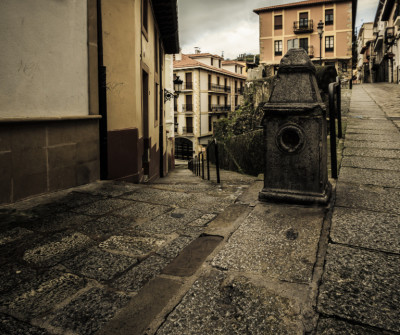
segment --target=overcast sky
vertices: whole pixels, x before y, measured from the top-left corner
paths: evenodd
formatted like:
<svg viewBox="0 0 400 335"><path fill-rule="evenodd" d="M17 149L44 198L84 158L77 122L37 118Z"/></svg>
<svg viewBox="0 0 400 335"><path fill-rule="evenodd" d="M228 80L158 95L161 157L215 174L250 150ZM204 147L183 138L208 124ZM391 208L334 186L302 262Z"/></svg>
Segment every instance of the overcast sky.
<svg viewBox="0 0 400 335"><path fill-rule="evenodd" d="M194 53L194 47L199 47L202 52L207 52L220 55L224 52L225 58L236 58L239 54L248 53L259 54L259 26L258 15L253 12L254 9L277 4L283 4L293 2L299 2L292 0L178 0L179 22L180 43L183 53ZM357 13L356 26L360 26L364 22L373 21L378 2L378 0L358 0L358 8Z"/></svg>

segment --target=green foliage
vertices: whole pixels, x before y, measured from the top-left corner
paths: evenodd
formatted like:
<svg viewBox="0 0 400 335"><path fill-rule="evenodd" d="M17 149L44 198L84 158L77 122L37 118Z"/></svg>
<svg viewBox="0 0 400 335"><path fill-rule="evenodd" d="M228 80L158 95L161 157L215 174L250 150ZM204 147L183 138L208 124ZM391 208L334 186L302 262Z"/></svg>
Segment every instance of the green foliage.
<svg viewBox="0 0 400 335"><path fill-rule="evenodd" d="M215 137L219 140L226 140L230 139L235 136L249 132L253 130L257 129L261 122L263 114L261 108L255 108L251 102L247 101L246 100L245 104L238 109L233 112L229 113L228 117L219 120L215 123L214 127Z"/></svg>

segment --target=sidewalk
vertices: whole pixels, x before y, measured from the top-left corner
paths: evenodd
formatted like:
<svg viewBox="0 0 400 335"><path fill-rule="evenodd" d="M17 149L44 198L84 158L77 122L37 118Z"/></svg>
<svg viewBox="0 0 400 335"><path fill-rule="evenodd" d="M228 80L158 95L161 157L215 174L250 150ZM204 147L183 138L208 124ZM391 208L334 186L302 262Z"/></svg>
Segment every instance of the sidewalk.
<svg viewBox="0 0 400 335"><path fill-rule="evenodd" d="M319 334L390 334L386 330L398 334L400 330L400 200L400 150L399 115L400 87L394 84L383 84L354 85L347 127L344 154L337 187L336 204L333 216L322 284L319 290L318 309L322 316L319 323Z"/></svg>
<svg viewBox="0 0 400 335"><path fill-rule="evenodd" d="M189 335L230 334L400 334L400 328L400 215L400 143L398 106L391 101L400 101L400 87L392 84L354 85L341 167L336 189L336 205L323 208L258 202L257 198L264 182L255 178L225 171L221 175L222 185L200 180L182 165L167 177L149 185L138 185L116 182L100 182L0 207L0 334L125 334Z"/></svg>

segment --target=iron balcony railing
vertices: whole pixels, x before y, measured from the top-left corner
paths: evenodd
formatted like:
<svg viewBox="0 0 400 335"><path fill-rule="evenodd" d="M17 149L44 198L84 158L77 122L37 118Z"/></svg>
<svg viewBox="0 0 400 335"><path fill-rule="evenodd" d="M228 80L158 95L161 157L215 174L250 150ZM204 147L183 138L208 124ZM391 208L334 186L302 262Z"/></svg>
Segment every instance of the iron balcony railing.
<svg viewBox="0 0 400 335"><path fill-rule="evenodd" d="M209 82L208 88L210 91L214 91L227 93L231 92L231 88L228 86L221 85L215 84L210 84Z"/></svg>
<svg viewBox="0 0 400 335"><path fill-rule="evenodd" d="M182 111L185 112L193 112L193 104L183 104L182 107Z"/></svg>
<svg viewBox="0 0 400 335"><path fill-rule="evenodd" d="M193 127L183 127L182 130L183 134L193 134Z"/></svg>
<svg viewBox="0 0 400 335"><path fill-rule="evenodd" d="M242 95L244 90L243 88L237 88L235 91L236 94Z"/></svg>
<svg viewBox="0 0 400 335"><path fill-rule="evenodd" d="M193 90L193 82L187 82L183 84L182 90Z"/></svg>
<svg viewBox="0 0 400 335"><path fill-rule="evenodd" d="M210 112L226 112L231 110L231 105L211 105L209 109L210 109Z"/></svg>
<svg viewBox="0 0 400 335"><path fill-rule="evenodd" d="M311 19L303 19L299 21L294 21L293 28L294 33L309 33L313 32L313 20Z"/></svg>
<svg viewBox="0 0 400 335"><path fill-rule="evenodd" d="M310 58L313 58L314 56L314 46L303 46L305 47L301 47L299 48L303 48L307 53Z"/></svg>

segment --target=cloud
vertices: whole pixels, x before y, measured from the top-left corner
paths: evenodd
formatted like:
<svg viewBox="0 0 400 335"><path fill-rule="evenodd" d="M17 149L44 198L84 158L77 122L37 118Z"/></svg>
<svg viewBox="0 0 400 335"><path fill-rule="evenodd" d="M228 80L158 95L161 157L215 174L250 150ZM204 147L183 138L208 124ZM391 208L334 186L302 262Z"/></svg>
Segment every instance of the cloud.
<svg viewBox="0 0 400 335"><path fill-rule="evenodd" d="M240 54L245 53L259 53L259 20L258 15L253 12L254 9L263 7L299 1L287 0L178 0L178 5L180 44L183 52L190 53L194 53L194 47L200 47L202 52L208 52L220 55L223 50L225 57L234 58ZM359 26L362 18L366 22L373 21L377 6L378 0L358 0L358 10L357 14L356 25Z"/></svg>

